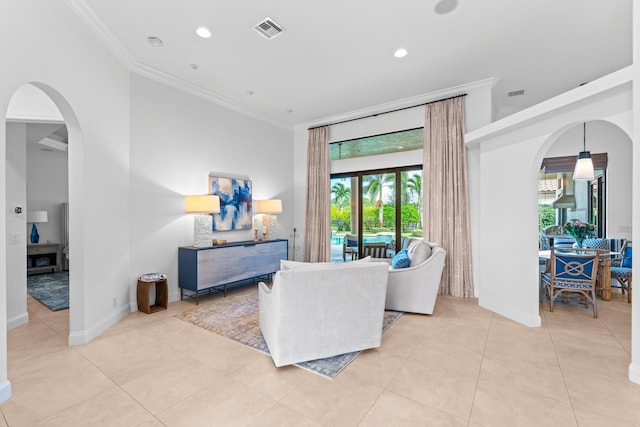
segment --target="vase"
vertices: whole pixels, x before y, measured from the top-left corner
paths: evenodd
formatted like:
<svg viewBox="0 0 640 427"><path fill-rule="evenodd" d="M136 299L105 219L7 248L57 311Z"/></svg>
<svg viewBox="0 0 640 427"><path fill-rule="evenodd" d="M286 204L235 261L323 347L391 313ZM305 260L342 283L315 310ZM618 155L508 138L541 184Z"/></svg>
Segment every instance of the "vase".
<svg viewBox="0 0 640 427"><path fill-rule="evenodd" d="M32 244L37 244L39 241L39 236L35 222L32 226L32 228L30 236L30 240Z"/></svg>
<svg viewBox="0 0 640 427"><path fill-rule="evenodd" d="M575 241L573 245L574 248L584 248L584 239L582 238L575 238L574 237Z"/></svg>

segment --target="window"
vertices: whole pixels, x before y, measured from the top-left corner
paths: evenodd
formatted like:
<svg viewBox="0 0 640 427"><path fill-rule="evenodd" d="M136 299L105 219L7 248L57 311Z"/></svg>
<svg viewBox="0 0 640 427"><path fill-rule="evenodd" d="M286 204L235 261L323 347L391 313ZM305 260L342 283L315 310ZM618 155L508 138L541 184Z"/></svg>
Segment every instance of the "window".
<svg viewBox="0 0 640 427"><path fill-rule="evenodd" d="M576 156L557 157L544 159L540 173L538 189L539 193L539 230L542 231L550 225L561 225L570 220L575 219L596 224L597 237L606 237L606 205L605 201L606 173L608 158L606 153L592 154L595 170L595 181L574 181L572 177L576 161Z"/></svg>
<svg viewBox="0 0 640 427"><path fill-rule="evenodd" d="M401 246L402 236L422 236L423 219L422 204L423 197L422 188L422 166L413 166L331 176L331 195L332 261L348 261L359 258L364 244L383 243L387 245L386 257L392 257Z"/></svg>

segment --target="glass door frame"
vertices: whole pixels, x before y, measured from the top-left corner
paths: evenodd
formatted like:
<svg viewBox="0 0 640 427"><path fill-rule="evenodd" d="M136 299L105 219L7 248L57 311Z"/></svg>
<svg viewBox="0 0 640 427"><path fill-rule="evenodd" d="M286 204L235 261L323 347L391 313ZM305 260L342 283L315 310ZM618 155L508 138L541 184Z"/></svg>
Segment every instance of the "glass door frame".
<svg viewBox="0 0 640 427"><path fill-rule="evenodd" d="M402 203L402 195L400 190L402 185L402 172L419 170L423 172L423 167L420 163L416 165L377 169L343 173L331 174L329 179L346 178L356 178L357 188L358 186L357 203L358 207L357 216L357 228L356 233L358 237L358 254L362 254L363 248L363 176L386 174L395 174L395 190L396 194L395 201L395 233L394 237L396 254L401 247L402 225L401 209Z"/></svg>

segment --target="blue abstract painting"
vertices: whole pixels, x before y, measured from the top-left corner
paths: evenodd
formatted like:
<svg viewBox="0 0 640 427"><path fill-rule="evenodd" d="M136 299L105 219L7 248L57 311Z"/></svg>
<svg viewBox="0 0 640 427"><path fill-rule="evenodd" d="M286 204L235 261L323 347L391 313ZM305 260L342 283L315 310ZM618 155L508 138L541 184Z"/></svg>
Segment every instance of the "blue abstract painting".
<svg viewBox="0 0 640 427"><path fill-rule="evenodd" d="M252 230L252 221L252 185L250 180L233 178L217 177L209 176L209 194L218 195L220 199L220 214L212 214L212 231Z"/></svg>

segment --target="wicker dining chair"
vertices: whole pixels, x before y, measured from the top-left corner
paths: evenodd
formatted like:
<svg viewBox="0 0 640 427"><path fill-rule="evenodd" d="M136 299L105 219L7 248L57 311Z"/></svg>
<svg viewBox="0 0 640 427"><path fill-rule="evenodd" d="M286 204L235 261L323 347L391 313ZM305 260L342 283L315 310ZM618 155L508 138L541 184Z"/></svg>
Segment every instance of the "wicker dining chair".
<svg viewBox="0 0 640 427"><path fill-rule="evenodd" d="M580 295L580 302L587 307L590 303L593 308L593 316L597 319L596 286L597 271L599 262L599 250L583 248L559 248L551 247L550 272L542 273L542 279L545 290L550 300L550 311L553 312L555 300L559 298L566 299L568 294L572 293Z"/></svg>
<svg viewBox="0 0 640 427"><path fill-rule="evenodd" d="M632 299L632 241L627 241L625 245L621 250L622 258L619 265L613 265L611 268L611 278L617 281L624 295L626 291L628 303L631 303ZM611 286L615 288L615 285Z"/></svg>

